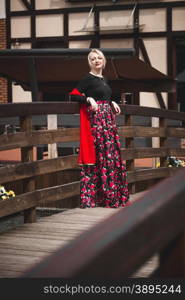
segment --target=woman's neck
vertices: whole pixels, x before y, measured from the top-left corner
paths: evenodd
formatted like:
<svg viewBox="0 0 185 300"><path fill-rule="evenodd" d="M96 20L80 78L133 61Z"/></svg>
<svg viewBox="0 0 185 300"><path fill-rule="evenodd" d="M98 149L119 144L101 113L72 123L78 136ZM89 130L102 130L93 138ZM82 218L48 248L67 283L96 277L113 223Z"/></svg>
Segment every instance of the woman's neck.
<svg viewBox="0 0 185 300"><path fill-rule="evenodd" d="M90 73L96 76L103 77L102 72L102 70L99 71L91 70Z"/></svg>

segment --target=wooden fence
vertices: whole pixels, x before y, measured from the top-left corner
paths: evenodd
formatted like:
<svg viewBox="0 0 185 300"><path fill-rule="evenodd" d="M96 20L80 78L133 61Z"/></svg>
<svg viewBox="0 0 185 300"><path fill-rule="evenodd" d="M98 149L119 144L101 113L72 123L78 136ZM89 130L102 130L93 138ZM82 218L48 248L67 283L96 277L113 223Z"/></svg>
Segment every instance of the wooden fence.
<svg viewBox="0 0 185 300"><path fill-rule="evenodd" d="M59 114L75 114L79 113L79 104L70 102L55 102L47 103L38 102L34 103L1 104L0 114L0 118L18 116L19 120L20 132L4 134L0 134L0 150L5 150L21 148L21 163L0 168L0 172L1 184L22 180L23 188L23 193L13 198L2 201L0 201L0 217L10 215L24 210L25 222L32 222L36 221L36 208L43 199L51 202L79 195L79 181L72 182L65 184L40 189L36 189L36 178L41 175L46 174L52 174L58 171L73 169L77 168L76 154L68 156L45 160L33 161L33 147L43 144L49 144L63 142L73 142L79 140L79 128L60 128L56 130L34 130L32 124L32 116L38 115ZM167 139L170 137L185 138L185 129L181 127L176 128L167 126L167 119L185 121L185 113L154 108L142 107L131 105L121 105L122 114L125 116L125 125L118 128L120 137L125 139L126 148L122 150L122 157L126 162L128 173L128 179L131 192L134 193L134 186L136 182L151 179L161 179L173 175L177 168L170 168L166 166L166 158L170 155L185 157L185 150L179 147L173 148L167 147ZM135 170L134 160L140 158L151 158L154 157L160 157L161 167L139 170ZM160 137L160 148L155 148L148 147L142 148L134 148L134 137ZM155 128L142 126L133 126L133 116L154 117L159 118L159 127Z"/></svg>

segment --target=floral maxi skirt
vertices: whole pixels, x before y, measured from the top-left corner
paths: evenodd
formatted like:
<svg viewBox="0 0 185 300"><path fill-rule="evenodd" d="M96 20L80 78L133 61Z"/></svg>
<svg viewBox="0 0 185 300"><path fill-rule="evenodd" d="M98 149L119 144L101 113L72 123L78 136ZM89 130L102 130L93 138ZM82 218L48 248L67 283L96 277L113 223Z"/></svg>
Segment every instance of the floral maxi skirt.
<svg viewBox="0 0 185 300"><path fill-rule="evenodd" d="M114 114L109 103L104 101L98 102L98 112L93 112L89 106L88 111L90 120L92 133L94 140L96 156L96 165L83 165L81 169L80 194L81 199L80 204L80 208L93 207L110 207L114 208L127 205L129 197L128 186L125 167L121 160L120 143Z"/></svg>

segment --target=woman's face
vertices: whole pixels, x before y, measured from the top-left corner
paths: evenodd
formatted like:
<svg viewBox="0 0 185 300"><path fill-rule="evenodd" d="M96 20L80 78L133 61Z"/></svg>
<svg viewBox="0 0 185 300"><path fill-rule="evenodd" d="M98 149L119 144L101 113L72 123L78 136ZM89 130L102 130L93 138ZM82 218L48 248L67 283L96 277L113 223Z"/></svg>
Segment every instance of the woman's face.
<svg viewBox="0 0 185 300"><path fill-rule="evenodd" d="M94 52L95 53L91 53L90 58L89 58L91 70L93 70L97 71L103 68L104 64L104 59L102 55L100 54L98 54Z"/></svg>

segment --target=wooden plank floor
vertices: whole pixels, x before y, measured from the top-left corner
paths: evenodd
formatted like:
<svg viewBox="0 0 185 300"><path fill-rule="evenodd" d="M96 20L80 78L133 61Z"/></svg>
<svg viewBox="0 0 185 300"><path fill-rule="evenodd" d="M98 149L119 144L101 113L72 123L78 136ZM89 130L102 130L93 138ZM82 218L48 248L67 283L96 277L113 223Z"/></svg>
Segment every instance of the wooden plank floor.
<svg viewBox="0 0 185 300"><path fill-rule="evenodd" d="M18 277L26 270L44 258L52 253L58 248L72 240L83 232L109 216L116 213L117 209L98 208L86 209L75 208L68 210L46 217L40 218L36 223L28 224L24 224L8 230L0 234L0 278ZM133 277L147 277L157 264L157 257L153 257L146 265L135 273ZM132 201L136 200L142 193L139 193L132 196Z"/></svg>

